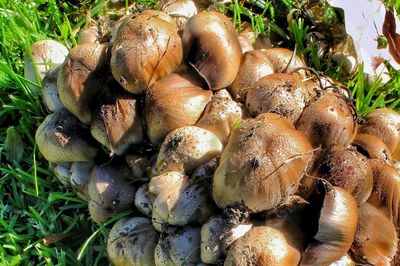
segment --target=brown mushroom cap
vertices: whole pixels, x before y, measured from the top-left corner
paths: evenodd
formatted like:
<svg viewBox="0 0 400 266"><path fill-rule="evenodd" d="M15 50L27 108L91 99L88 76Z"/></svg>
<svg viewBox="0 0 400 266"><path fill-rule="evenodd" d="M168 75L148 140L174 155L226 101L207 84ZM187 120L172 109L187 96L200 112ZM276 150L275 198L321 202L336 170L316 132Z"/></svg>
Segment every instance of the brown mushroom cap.
<svg viewBox="0 0 400 266"><path fill-rule="evenodd" d="M195 124L200 117L205 107L212 97L212 92L201 88L200 83L187 74L174 74L174 73L157 82L150 88L146 94L145 105L145 117L148 137L151 143L158 144L163 141L166 135L175 129L185 126L191 126Z"/></svg>
<svg viewBox="0 0 400 266"><path fill-rule="evenodd" d="M233 95L234 99L245 99L247 88L265 76L274 73L274 68L272 64L262 50L253 50L243 54L242 59L238 73L234 81L229 88L230 93Z"/></svg>
<svg viewBox="0 0 400 266"><path fill-rule="evenodd" d="M391 153L390 152L386 145L385 145L381 139L373 135L367 134L357 134L355 138L352 143L352 144L357 150L368 158L371 159L379 159L389 163L392 161Z"/></svg>
<svg viewBox="0 0 400 266"><path fill-rule="evenodd" d="M172 73L180 64L182 60L182 47L181 40L176 31L176 26L163 19L164 13L153 10L153 13L134 14L124 20L118 30L112 47L111 68L113 76L122 86L126 90L135 94L139 94L143 92L156 81ZM130 59L135 58L135 60Z"/></svg>
<svg viewBox="0 0 400 266"><path fill-rule="evenodd" d="M325 181L317 180L315 189L312 193L311 197L306 200L310 202L309 210L321 208L316 215L314 214L318 221L316 225L313 225L312 214L307 213L304 215L312 218L301 221L307 227L315 226L315 228L308 232L310 238L310 242L303 253L300 265L328 265L338 260L347 253L351 246L353 241L357 226L358 216L358 211L357 204L350 193L339 187L334 187Z"/></svg>
<svg viewBox="0 0 400 266"><path fill-rule="evenodd" d="M36 131L35 139L39 149L47 161L52 162L62 162L85 161L92 161L97 153L97 148L91 141L90 137L75 117L66 111L62 111L48 115Z"/></svg>
<svg viewBox="0 0 400 266"><path fill-rule="evenodd" d="M346 101L343 96L334 93L326 92L321 96L317 96L311 99L296 123L296 128L304 134L314 147L323 146L321 147L326 147L331 144L347 146L351 143L357 132L357 125L354 119L354 111Z"/></svg>
<svg viewBox="0 0 400 266"><path fill-rule="evenodd" d="M284 201L294 193L302 176L312 156L312 147L303 134L296 130L287 119L275 114L267 113L242 123L241 127L234 132L229 139L228 143L222 154L219 165L215 173L213 183L213 197L217 205L222 208L235 204L243 204L252 212L258 212L273 208Z"/></svg>
<svg viewBox="0 0 400 266"><path fill-rule="evenodd" d="M107 75L105 75L109 59L108 46L103 44L84 43L86 44L79 45L71 50L67 58L59 71L57 85L60 99L67 109L77 117L83 124L89 124L91 119L92 112L91 105L95 99L104 89L104 80Z"/></svg>
<svg viewBox="0 0 400 266"><path fill-rule="evenodd" d="M294 74L286 73L274 73L264 77L247 89L246 98L246 106L252 116L256 116L262 113L276 113L286 118L293 123L295 123L301 115L309 97L308 91L304 88L299 75L295 73Z"/></svg>
<svg viewBox="0 0 400 266"><path fill-rule="evenodd" d="M242 53L237 34L232 24L228 18L222 14L212 11L200 13L190 18L186 25L183 34L182 41L184 49L185 58L197 71L206 81L210 89L217 90L229 86L234 80L238 72Z"/></svg>
<svg viewBox="0 0 400 266"><path fill-rule="evenodd" d="M163 0L159 2L160 10L171 16L175 21L178 27L180 33L181 32L182 32L185 26L188 19L198 13L198 10L195 1L191 0Z"/></svg>
<svg viewBox="0 0 400 266"><path fill-rule="evenodd" d="M389 265L395 254L397 249L397 243L398 239L395 228L393 225L382 212L367 202L360 206L359 211L359 219L357 229L351 249L353 255L359 263L371 265Z"/></svg>
<svg viewBox="0 0 400 266"><path fill-rule="evenodd" d="M227 254L227 257L224 263L225 266L246 265L266 265L275 266L286 265L290 266L294 265L298 265L302 254L294 247L290 244L283 232L270 226L257 226L259 227L254 227L242 237L232 244Z"/></svg>
<svg viewBox="0 0 400 266"><path fill-rule="evenodd" d="M393 224L397 226L400 225L400 169L398 169L393 166L388 164L383 161L376 159L370 160L373 172L373 179L374 179L372 192L370 198L369 196L368 202L383 212Z"/></svg>
<svg viewBox="0 0 400 266"><path fill-rule="evenodd" d="M123 155L130 145L140 143L143 138L143 127L141 118L138 112L139 107L136 99L128 95L122 95L117 97L115 101L111 104L103 104L100 109L100 114L97 115L92 119L91 128L92 135L103 144L110 148L112 153L119 155Z"/></svg>
<svg viewBox="0 0 400 266"><path fill-rule="evenodd" d="M360 127L359 133L369 134L376 136L382 140L386 145L389 149L394 159L400 159L400 114L393 110L387 109L377 109L373 111L373 112L366 116L366 124Z"/></svg>
<svg viewBox="0 0 400 266"><path fill-rule="evenodd" d="M279 73L286 72L290 72L300 67L304 67L306 66L303 60L292 51L288 49L284 48L269 48L271 49L267 49L263 50L263 52L270 61L274 67L274 71Z"/></svg>
<svg viewBox="0 0 400 266"><path fill-rule="evenodd" d="M372 169L370 164L366 157L353 149L343 147L336 145L331 145L322 151L315 162L311 175L315 177L319 177L329 181L332 185L341 187L352 194L358 205L360 205L367 200L370 195L372 190L373 180Z"/></svg>

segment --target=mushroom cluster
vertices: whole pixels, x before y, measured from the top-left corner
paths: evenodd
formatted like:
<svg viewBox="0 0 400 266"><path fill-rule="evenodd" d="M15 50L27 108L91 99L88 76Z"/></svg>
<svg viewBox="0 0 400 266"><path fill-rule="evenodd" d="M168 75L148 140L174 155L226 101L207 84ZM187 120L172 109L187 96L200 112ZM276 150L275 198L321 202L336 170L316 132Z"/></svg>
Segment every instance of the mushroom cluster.
<svg viewBox="0 0 400 266"><path fill-rule="evenodd" d="M347 90L331 79L308 69L300 57L286 48L253 49L252 45L236 32L229 18L214 11L199 11L191 0L161 1L160 10L148 10L124 17L118 24L111 39L82 37L80 44L70 50L63 63L47 73L42 83L44 104L50 113L36 131L36 140L39 150L63 185L70 186L88 203L89 212L94 222L103 223L124 210L132 210L132 215L116 222L110 232L107 244L108 259L115 265L353 265L361 263L371 265L391 265L396 260L400 215L400 122L400 114L392 110L378 109L363 118L359 116Z"/></svg>

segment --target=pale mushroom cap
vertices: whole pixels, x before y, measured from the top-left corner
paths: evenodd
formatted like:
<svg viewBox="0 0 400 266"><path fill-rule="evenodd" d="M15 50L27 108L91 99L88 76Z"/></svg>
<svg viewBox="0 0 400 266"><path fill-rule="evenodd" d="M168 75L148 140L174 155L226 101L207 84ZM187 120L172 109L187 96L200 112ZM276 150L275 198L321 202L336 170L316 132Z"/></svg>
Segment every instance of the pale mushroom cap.
<svg viewBox="0 0 400 266"><path fill-rule="evenodd" d="M54 40L44 40L33 43L30 48L32 59L27 53L25 56L25 60L24 77L29 80L33 81L35 83L39 83L44 77L47 71L52 68L63 63L65 59L69 52L67 48L62 44ZM29 87L35 91L35 86L28 84Z"/></svg>
<svg viewBox="0 0 400 266"><path fill-rule="evenodd" d="M57 85L57 81L58 73L60 69L59 65L58 67L49 70L44 77L42 83L42 88L41 95L43 103L47 109L51 112L56 112L66 108L65 107L59 98Z"/></svg>
<svg viewBox="0 0 400 266"><path fill-rule="evenodd" d="M141 217L135 217L133 218L123 218L116 222L110 231L107 242L107 254L113 265L117 266L138 265L149 266L154 265L154 251L158 241L159 236L152 226L150 219Z"/></svg>
<svg viewBox="0 0 400 266"><path fill-rule="evenodd" d="M171 171L181 171L190 174L194 169L221 154L223 147L221 142L216 135L209 131L195 126L187 126L175 130L168 134L161 146L157 159L157 167L159 174Z"/></svg>
<svg viewBox="0 0 400 266"><path fill-rule="evenodd" d="M170 234L160 238L155 250L155 266L174 265L189 265L193 266L201 262L200 257L200 228L185 227L179 232L175 234Z"/></svg>
<svg viewBox="0 0 400 266"><path fill-rule="evenodd" d="M36 131L35 139L39 149L47 161L52 162L62 162L85 161L92 161L97 153L97 147L92 142L86 131L82 128L77 119L72 115L65 111L59 112L48 115Z"/></svg>

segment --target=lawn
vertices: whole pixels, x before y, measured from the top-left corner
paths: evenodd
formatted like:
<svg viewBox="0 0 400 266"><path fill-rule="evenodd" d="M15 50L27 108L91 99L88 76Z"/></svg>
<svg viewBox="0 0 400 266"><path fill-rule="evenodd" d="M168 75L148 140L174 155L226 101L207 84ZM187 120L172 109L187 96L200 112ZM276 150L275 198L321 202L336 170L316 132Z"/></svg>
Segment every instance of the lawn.
<svg viewBox="0 0 400 266"><path fill-rule="evenodd" d="M47 163L37 149L34 138L36 129L46 115L38 93L28 87L31 82L24 78L24 56L29 56L29 46L36 41L46 39L54 39L64 44L69 48L76 46L77 34L81 28L87 27L92 19L102 14L113 14L107 2L102 0L88 1L30 0L0 0L0 174L0 265L102 265L107 264L105 241L112 223L128 213L122 213L104 224L96 224L89 218L86 202L77 197L73 191L62 186L49 171ZM241 1L235 0L217 8L233 17L233 23L240 30L243 22L248 20L254 30L263 33L273 32L287 39L285 44L292 47L296 44L298 53L308 58L313 67L339 79L343 79L339 68L325 68L321 64L312 60L314 51L304 46L305 33L309 30L302 20L295 20L291 26L281 28L274 23L276 12L268 1L254 0ZM386 106L399 110L400 74L388 65L392 77L386 85L378 81L371 83L364 77L362 65L353 79L343 81L353 92L358 110L364 115L376 108ZM125 1L126 11L139 10L153 6L156 0L139 0L131 7L132 1ZM282 5L288 10L296 7L293 0L281 0ZM399 2L390 1L400 8ZM33 84L40 90L40 84Z"/></svg>

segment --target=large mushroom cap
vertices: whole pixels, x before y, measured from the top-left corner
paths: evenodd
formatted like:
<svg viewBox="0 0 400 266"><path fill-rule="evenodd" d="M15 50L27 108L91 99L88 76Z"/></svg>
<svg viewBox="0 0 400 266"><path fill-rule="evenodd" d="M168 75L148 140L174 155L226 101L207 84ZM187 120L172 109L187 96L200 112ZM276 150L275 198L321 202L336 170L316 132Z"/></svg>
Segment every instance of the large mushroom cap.
<svg viewBox="0 0 400 266"><path fill-rule="evenodd" d="M112 47L111 68L113 76L122 86L126 90L132 93L137 94L142 93L156 81L172 73L180 64L182 60L182 49L181 40L176 31L175 25L162 18L167 15L161 12L155 11L151 13L135 14L123 20L118 30Z"/></svg>
<svg viewBox="0 0 400 266"><path fill-rule="evenodd" d="M242 53L237 34L230 21L227 17L222 14L212 11L200 13L190 18L186 25L183 34L182 41L184 49L185 58L197 71L206 81L210 89L215 90L221 89L230 85L234 80L238 72Z"/></svg>

